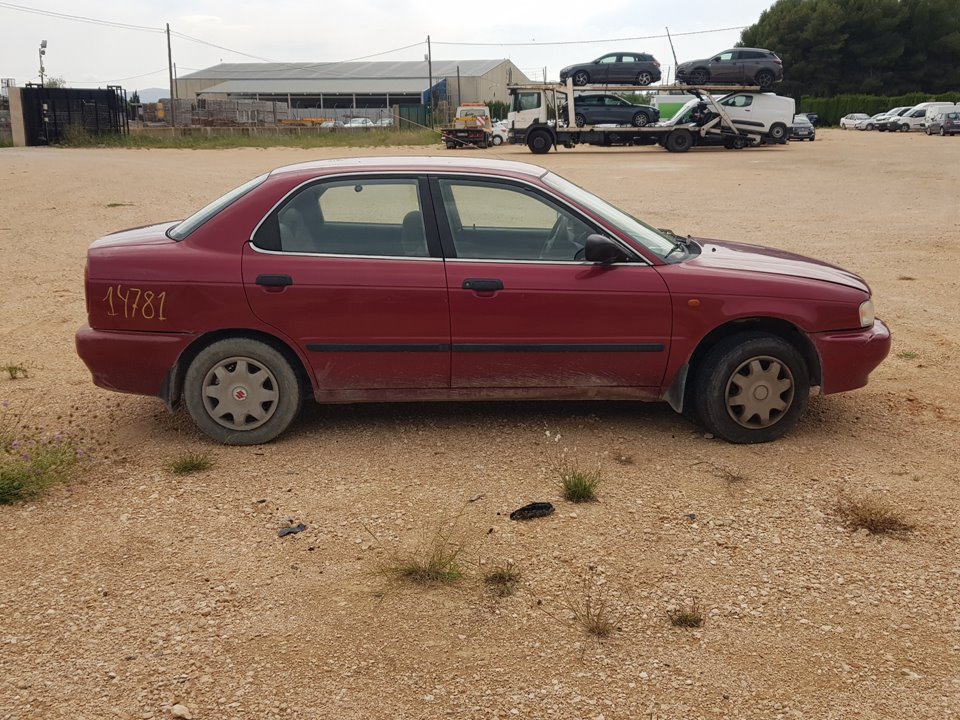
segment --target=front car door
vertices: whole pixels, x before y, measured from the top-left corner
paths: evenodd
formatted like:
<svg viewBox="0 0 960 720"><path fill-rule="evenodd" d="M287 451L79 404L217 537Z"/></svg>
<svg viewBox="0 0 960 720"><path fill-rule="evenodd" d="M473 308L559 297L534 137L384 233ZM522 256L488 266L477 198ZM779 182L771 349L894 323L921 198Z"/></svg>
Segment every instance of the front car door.
<svg viewBox="0 0 960 720"><path fill-rule="evenodd" d="M735 52L731 50L720 54L712 59L709 66L711 80L723 82L739 82L741 77L737 62L735 60Z"/></svg>
<svg viewBox="0 0 960 720"><path fill-rule="evenodd" d="M606 83L611 82L611 72L616 72L615 68L618 56L617 54L612 54L601 57L595 61L594 68L590 75L591 83Z"/></svg>
<svg viewBox="0 0 960 720"><path fill-rule="evenodd" d="M668 291L657 270L637 255L633 262L602 267L582 260L586 236L601 229L592 220L537 186L510 179L442 176L431 181L446 262L451 312L452 388L657 388L662 381L669 347L672 320Z"/></svg>
<svg viewBox="0 0 960 720"><path fill-rule="evenodd" d="M319 382L319 392L336 397L337 392L402 388L447 388L450 374L449 321L445 273L437 233L428 197L427 181L414 176L355 176L315 180L294 190L263 221L244 250L242 268L245 291L254 314L299 344Z"/></svg>

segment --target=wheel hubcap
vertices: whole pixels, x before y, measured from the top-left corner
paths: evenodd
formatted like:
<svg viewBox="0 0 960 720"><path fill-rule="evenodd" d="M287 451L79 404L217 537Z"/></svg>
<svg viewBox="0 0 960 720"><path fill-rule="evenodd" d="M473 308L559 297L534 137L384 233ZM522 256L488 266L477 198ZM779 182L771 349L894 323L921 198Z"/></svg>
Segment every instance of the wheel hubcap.
<svg viewBox="0 0 960 720"><path fill-rule="evenodd" d="M252 430L266 423L275 413L279 396L277 381L272 372L261 363L247 357L232 357L219 362L206 375L203 382L203 404L209 416L220 425L231 430Z"/></svg>
<svg viewBox="0 0 960 720"><path fill-rule="evenodd" d="M725 397L728 414L740 426L751 429L764 428L774 425L784 416L791 406L794 396L794 380L789 368L777 359L769 356L761 356L746 360L733 372L727 384Z"/></svg>

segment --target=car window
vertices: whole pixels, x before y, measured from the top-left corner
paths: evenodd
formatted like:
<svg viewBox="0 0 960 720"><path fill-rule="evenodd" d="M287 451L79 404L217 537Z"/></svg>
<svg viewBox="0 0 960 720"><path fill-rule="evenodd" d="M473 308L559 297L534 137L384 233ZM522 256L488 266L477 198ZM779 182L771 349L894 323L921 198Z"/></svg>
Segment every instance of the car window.
<svg viewBox="0 0 960 720"><path fill-rule="evenodd" d="M715 58L716 61L723 62L730 62L733 58L733 51L729 51L721 54Z"/></svg>
<svg viewBox="0 0 960 720"><path fill-rule="evenodd" d="M277 244L269 241L269 223L265 223L263 243L259 232L253 241L257 246L286 252L403 257L425 257L429 256L416 178L374 179L360 178L316 183L306 187L288 199L276 213Z"/></svg>
<svg viewBox="0 0 960 720"><path fill-rule="evenodd" d="M598 62L604 64L608 64L617 62L617 55L609 55L603 57L598 60Z"/></svg>
<svg viewBox="0 0 960 720"><path fill-rule="evenodd" d="M170 228L167 232L167 236L174 240L180 241L187 237L198 228L266 180L269 174L265 174L253 179L215 200L185 220Z"/></svg>
<svg viewBox="0 0 960 720"><path fill-rule="evenodd" d="M637 62L638 58L636 56L628 54L620 55L620 61L624 63L632 63Z"/></svg>
<svg viewBox="0 0 960 720"><path fill-rule="evenodd" d="M753 97L749 95L737 95L723 99L720 104L730 107L737 107L739 108L751 106L753 102Z"/></svg>
<svg viewBox="0 0 960 720"><path fill-rule="evenodd" d="M474 259L538 261L575 261L579 252L583 250L586 237L596 230L573 213L532 190L520 186L483 181L440 179L439 183L457 258Z"/></svg>
<svg viewBox="0 0 960 720"><path fill-rule="evenodd" d="M739 59L762 59L766 57L764 53L756 51L740 51L738 54Z"/></svg>
<svg viewBox="0 0 960 720"><path fill-rule="evenodd" d="M609 106L624 106L630 104L621 98L614 96L607 96L605 99L605 104Z"/></svg>

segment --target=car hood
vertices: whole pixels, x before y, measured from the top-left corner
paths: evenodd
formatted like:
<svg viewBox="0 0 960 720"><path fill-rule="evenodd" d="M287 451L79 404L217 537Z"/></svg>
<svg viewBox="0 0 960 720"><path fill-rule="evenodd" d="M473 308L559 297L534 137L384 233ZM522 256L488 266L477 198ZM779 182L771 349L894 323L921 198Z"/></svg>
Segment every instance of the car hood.
<svg viewBox="0 0 960 720"><path fill-rule="evenodd" d="M707 267L781 275L828 282L849 287L869 293L869 287L860 277L841 268L803 256L772 248L747 244L706 239L693 238L702 248L701 254L688 262Z"/></svg>
<svg viewBox="0 0 960 720"><path fill-rule="evenodd" d="M107 235L97 240L91 245L91 249L109 248L122 246L163 244L176 242L166 235L166 231L175 224L174 220L163 223L148 225L120 231Z"/></svg>

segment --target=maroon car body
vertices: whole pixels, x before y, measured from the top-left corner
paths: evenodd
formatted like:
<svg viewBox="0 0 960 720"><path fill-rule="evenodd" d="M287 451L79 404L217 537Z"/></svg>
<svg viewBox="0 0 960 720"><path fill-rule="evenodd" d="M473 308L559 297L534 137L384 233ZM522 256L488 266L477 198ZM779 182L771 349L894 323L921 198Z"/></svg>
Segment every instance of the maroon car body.
<svg viewBox="0 0 960 720"><path fill-rule="evenodd" d="M743 244L678 238L667 231L655 231L539 167L521 163L420 158L367 158L306 163L278 169L247 184L181 224L163 223L108 235L90 246L85 274L88 323L76 333L77 350L101 388L161 397L171 409L184 399L198 425L217 440L240 445L268 441L287 428L306 393L323 402L569 398L666 400L678 411L690 406L710 430L734 442L766 441L782 435L796 422L811 389L831 393L860 388L890 349L890 332L872 313L870 290L860 278L841 269L787 252Z"/></svg>

